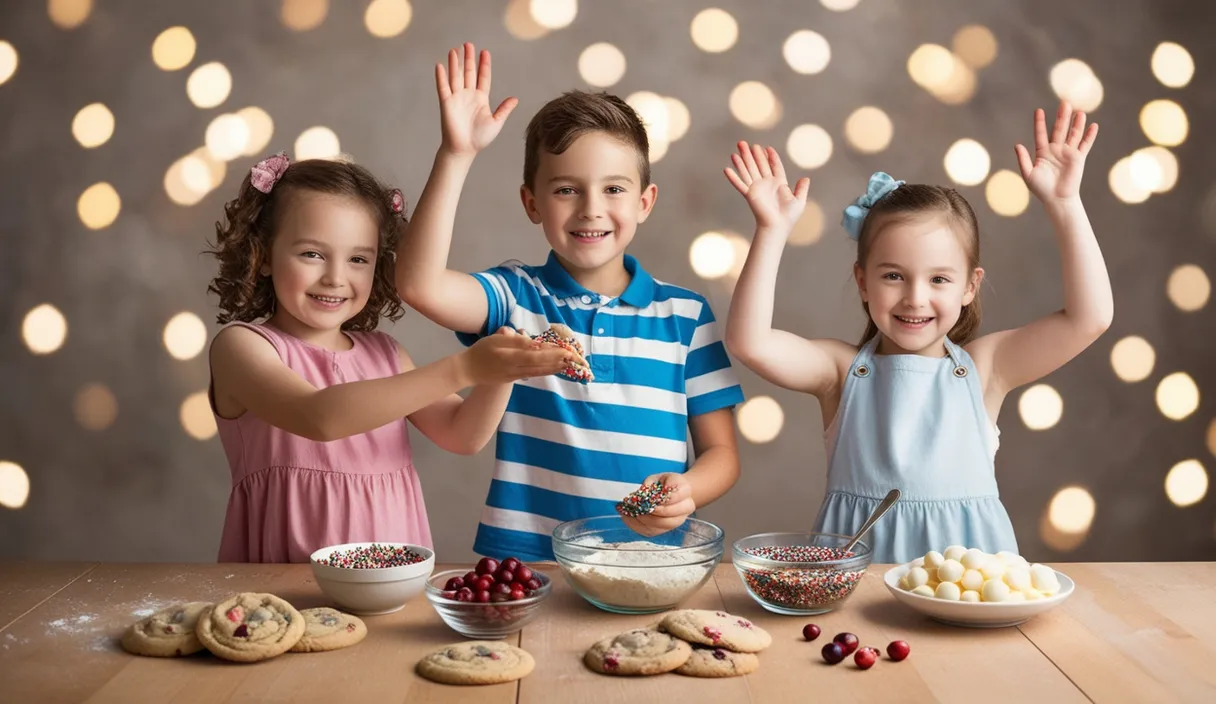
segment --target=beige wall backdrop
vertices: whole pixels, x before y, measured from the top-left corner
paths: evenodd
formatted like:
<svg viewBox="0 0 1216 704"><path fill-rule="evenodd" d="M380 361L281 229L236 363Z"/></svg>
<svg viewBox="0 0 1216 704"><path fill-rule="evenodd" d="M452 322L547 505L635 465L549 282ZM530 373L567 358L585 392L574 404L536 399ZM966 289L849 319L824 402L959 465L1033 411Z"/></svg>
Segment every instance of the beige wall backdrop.
<svg viewBox="0 0 1216 704"><path fill-rule="evenodd" d="M956 184L981 217L986 331L1020 325L1063 305L1058 252L1042 209L1019 188L1012 145L1031 140L1031 111L1069 96L1102 125L1082 190L1114 281L1117 314L1111 331L1083 355L1033 388L1012 393L1000 417L999 482L1025 554L1035 560L1180 560L1216 558L1216 504L1207 485L1216 450L1210 277L1216 270L1216 143L1204 128L1216 121L1214 6L1185 0L859 0L494 0L231 0L151 2L132 0L25 0L0 8L0 558L213 561L231 481L203 394L209 380L204 344L216 331L214 301L204 293L215 263L201 253L225 202L258 156L283 149L293 156L347 154L417 198L440 137L431 66L464 39L494 51L494 101L513 94L522 101L499 140L475 163L458 218L452 266L473 271L513 258L540 263L547 247L518 204L524 128L532 112L563 90L603 85L639 106L653 130L658 206L631 249L657 277L704 292L723 320L750 233L750 213L720 173L736 140L771 142L783 153L792 175L811 175L813 205L783 259L775 322L804 335L857 338L865 322L849 277L853 249L838 225L840 212L878 168L908 180ZM727 496L701 513L736 539L755 532L810 529L825 487L821 414L813 398L775 388L740 367L748 404L739 411L743 478ZM416 459L441 560L466 561L492 467L491 449L471 458L444 454L415 432ZM458 351L454 336L412 312L390 330L420 362Z"/></svg>

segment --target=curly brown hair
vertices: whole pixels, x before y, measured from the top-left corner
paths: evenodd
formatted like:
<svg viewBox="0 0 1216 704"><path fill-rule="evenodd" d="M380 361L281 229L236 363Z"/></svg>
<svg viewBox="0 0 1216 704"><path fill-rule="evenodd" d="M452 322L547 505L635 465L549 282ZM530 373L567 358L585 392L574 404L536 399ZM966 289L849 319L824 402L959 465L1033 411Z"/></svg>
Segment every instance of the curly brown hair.
<svg viewBox="0 0 1216 704"><path fill-rule="evenodd" d="M406 224L405 210L395 213L391 205L394 189L388 188L365 168L351 162L311 159L290 164L268 194L253 188L249 173L243 180L237 197L224 205L225 221L216 222L216 241L207 252L219 259L219 273L208 286L208 292L219 295L218 323L225 324L234 321L249 322L269 317L275 311L275 295L271 279L260 274L261 267L269 261L271 247L281 215L293 195L306 192L349 197L365 204L377 223L379 239L374 280L367 304L361 311L341 326L346 331L370 331L376 329L382 317L397 321L404 313L394 281L395 250Z"/></svg>

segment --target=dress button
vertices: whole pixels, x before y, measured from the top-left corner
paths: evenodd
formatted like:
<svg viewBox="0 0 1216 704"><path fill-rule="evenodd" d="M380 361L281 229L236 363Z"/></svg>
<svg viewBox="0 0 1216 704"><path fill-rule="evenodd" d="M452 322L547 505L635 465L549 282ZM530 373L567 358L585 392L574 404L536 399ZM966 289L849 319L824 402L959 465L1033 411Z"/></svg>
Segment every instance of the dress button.
<svg viewBox="0 0 1216 704"><path fill-rule="evenodd" d="M605 331L604 328L599 328L598 327L597 334L604 334Z"/></svg>
<svg viewBox="0 0 1216 704"><path fill-rule="evenodd" d="M968 372L967 367L959 365L952 371L956 377L962 378L967 376Z"/></svg>
<svg viewBox="0 0 1216 704"><path fill-rule="evenodd" d="M863 364L855 368L854 373L859 377L865 377L869 375L870 371L869 367Z"/></svg>
<svg viewBox="0 0 1216 704"><path fill-rule="evenodd" d="M592 300L590 296L584 295L581 299L582 303L587 304L591 304Z"/></svg>

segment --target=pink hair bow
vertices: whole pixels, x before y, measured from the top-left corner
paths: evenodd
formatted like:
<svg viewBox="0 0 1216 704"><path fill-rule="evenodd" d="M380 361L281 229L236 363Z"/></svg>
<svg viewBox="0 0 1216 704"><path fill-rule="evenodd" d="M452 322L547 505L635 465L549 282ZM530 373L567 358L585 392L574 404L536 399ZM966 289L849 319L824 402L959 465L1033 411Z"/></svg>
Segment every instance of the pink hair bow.
<svg viewBox="0 0 1216 704"><path fill-rule="evenodd" d="M403 195L399 189L393 189L390 193L390 207L393 213L403 218L405 217L406 203Z"/></svg>
<svg viewBox="0 0 1216 704"><path fill-rule="evenodd" d="M285 152L280 152L258 162L251 170L250 182L253 187L264 194L269 194L273 187L282 176L290 165L290 161Z"/></svg>

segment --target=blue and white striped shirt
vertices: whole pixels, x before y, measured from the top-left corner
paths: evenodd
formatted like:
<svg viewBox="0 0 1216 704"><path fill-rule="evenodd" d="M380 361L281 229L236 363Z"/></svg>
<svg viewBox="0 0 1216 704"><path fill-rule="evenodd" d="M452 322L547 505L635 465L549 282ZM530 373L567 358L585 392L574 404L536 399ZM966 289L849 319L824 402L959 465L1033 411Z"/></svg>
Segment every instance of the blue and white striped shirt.
<svg viewBox="0 0 1216 704"><path fill-rule="evenodd" d="M515 556L525 560L552 560L551 532L562 521L616 513L613 506L653 473L684 472L689 465L688 418L738 404L744 398L705 297L681 287L656 281L628 254L623 261L632 281L618 298L604 297L577 284L552 252L543 268L509 263L474 275L488 296L486 334L506 325L537 335L556 322L569 326L582 344L595 379L586 385L555 376L517 381L497 434L495 470L473 548L478 554L498 557ZM473 344L480 335L457 334L464 344Z"/></svg>

